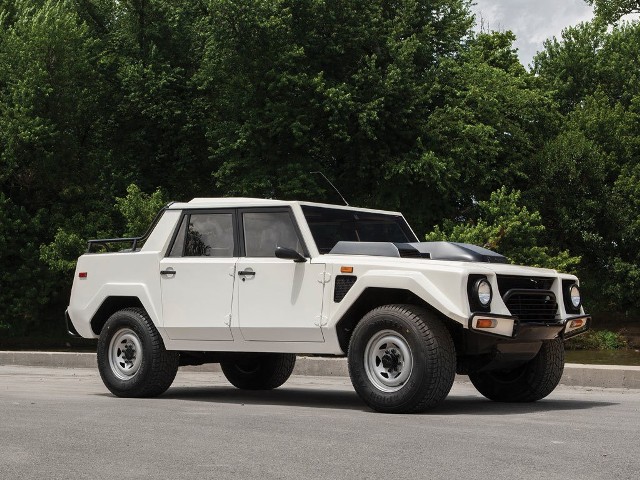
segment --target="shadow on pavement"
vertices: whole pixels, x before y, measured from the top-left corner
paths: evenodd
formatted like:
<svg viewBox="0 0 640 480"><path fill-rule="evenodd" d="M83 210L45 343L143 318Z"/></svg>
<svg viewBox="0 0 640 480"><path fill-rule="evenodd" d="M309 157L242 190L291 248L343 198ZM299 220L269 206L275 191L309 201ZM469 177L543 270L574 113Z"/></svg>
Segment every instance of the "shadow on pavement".
<svg viewBox="0 0 640 480"><path fill-rule="evenodd" d="M271 391L245 391L225 386L216 386L212 387L173 387L159 399L165 399L203 402L236 404L288 406L365 411L372 412L353 391L345 391L293 388L281 388ZM575 410L584 410L615 405L615 403L598 401L557 399L551 398L532 403L505 403L493 402L479 396L463 396L452 394L439 407L425 413L425 415L518 415L531 413L556 412Z"/></svg>
<svg viewBox="0 0 640 480"><path fill-rule="evenodd" d="M450 395L443 404L433 411L427 413L449 415L465 415L469 414L478 415L517 415L533 413L556 412L578 410L584 410L610 406L616 403L598 401L555 399L553 397L530 403L508 403L494 402L479 396L460 396Z"/></svg>
<svg viewBox="0 0 640 480"><path fill-rule="evenodd" d="M354 391L344 391L290 388L285 387L270 391L254 391L240 390L233 387L220 386L222 387L182 387L172 388L160 398L168 399L207 402L239 404L272 405L306 407L340 409L367 410L367 408Z"/></svg>

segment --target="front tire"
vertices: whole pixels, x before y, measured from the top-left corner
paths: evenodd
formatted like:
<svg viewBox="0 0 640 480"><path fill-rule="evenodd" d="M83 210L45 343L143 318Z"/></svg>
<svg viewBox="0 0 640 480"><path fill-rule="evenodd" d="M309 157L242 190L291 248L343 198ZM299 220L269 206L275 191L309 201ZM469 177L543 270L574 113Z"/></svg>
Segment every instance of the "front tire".
<svg viewBox="0 0 640 480"><path fill-rule="evenodd" d="M532 360L514 369L506 370L470 373L468 377L479 393L491 400L499 402L533 402L546 397L556 388L560 381L564 367L564 344L561 338L543 342L539 352Z"/></svg>
<svg viewBox="0 0 640 480"><path fill-rule="evenodd" d="M115 395L121 397L151 397L160 395L170 387L178 371L179 356L177 352L167 351L157 330L146 312L140 308L127 308L114 313L107 321L100 334L98 342L97 357L98 368L105 386Z"/></svg>
<svg viewBox="0 0 640 480"><path fill-rule="evenodd" d="M231 384L240 389L251 390L269 390L277 388L286 382L291 375L295 366L296 357L295 354L276 353L267 353L263 354L244 354L234 355L225 360L220 362L221 368L225 376Z"/></svg>
<svg viewBox="0 0 640 480"><path fill-rule="evenodd" d="M354 389L367 405L376 411L388 413L411 413L425 411L438 405L446 398L454 382L456 358L453 341L444 324L432 313L424 308L412 305L388 305L371 310L357 325L350 340L348 354L348 367Z"/></svg>

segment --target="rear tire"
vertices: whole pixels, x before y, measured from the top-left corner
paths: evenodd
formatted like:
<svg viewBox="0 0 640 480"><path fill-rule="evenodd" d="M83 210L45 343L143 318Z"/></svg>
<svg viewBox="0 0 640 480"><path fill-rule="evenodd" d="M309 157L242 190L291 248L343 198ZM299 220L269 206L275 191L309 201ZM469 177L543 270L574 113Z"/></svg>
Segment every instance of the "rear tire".
<svg viewBox="0 0 640 480"><path fill-rule="evenodd" d="M354 389L367 405L376 411L390 413L410 413L426 411L438 405L446 398L454 381L456 360L454 344L448 330L438 317L424 308L412 305L388 305L371 310L357 325L350 340L348 355L349 372Z"/></svg>
<svg viewBox="0 0 640 480"><path fill-rule="evenodd" d="M170 387L178 371L179 356L177 352L167 351L157 330L146 312L140 308L127 308L116 312L107 321L100 334L97 351L97 360L99 372L106 387L115 395L121 397L151 397L160 395Z"/></svg>
<svg viewBox="0 0 640 480"><path fill-rule="evenodd" d="M275 353L267 353L263 354L248 354L234 355L228 359L220 362L221 368L225 376L231 384L240 389L251 390L270 390L278 387L285 383L292 374L295 364L296 358L295 354Z"/></svg>
<svg viewBox="0 0 640 480"><path fill-rule="evenodd" d="M539 352L533 359L521 366L514 369L494 371L469 373L469 378L479 393L491 400L499 402L533 402L546 397L556 388L560 381L564 367L564 344L561 338L543 342Z"/></svg>

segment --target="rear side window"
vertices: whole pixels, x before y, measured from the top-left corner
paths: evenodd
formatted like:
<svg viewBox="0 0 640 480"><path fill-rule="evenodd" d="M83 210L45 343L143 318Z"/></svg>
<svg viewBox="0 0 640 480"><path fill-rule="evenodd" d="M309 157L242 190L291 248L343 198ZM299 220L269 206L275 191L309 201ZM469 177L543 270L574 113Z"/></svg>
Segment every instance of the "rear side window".
<svg viewBox="0 0 640 480"><path fill-rule="evenodd" d="M170 257L234 257L233 213L195 213L184 216L169 254Z"/></svg>

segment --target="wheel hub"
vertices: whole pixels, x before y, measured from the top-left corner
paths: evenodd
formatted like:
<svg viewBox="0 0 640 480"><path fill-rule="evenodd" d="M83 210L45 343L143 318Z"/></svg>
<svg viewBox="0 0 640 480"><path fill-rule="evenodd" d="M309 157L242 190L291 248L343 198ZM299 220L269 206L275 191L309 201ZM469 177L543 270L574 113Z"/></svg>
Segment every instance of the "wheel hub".
<svg viewBox="0 0 640 480"><path fill-rule="evenodd" d="M124 349L124 358L128 361L135 359L135 352L134 348L131 344L127 344Z"/></svg>
<svg viewBox="0 0 640 480"><path fill-rule="evenodd" d="M386 350L384 354L381 359L382 364L384 368L390 371L397 371L399 363L400 356L396 349Z"/></svg>

